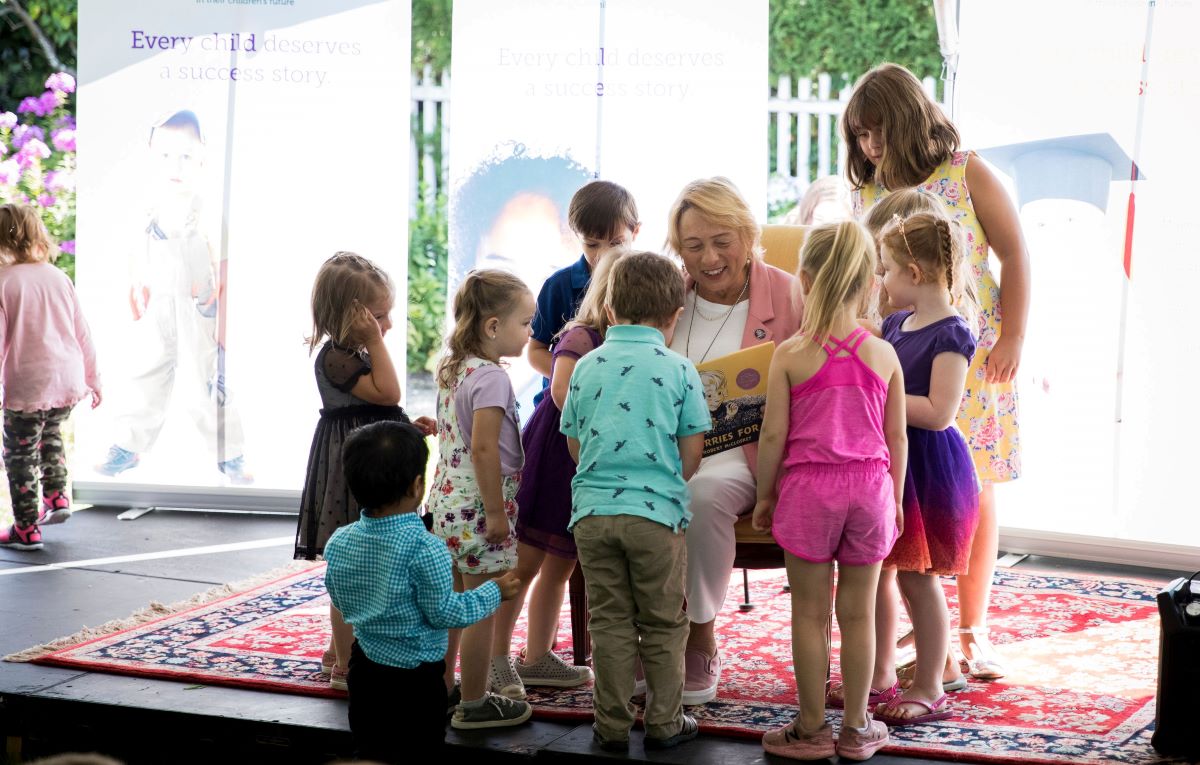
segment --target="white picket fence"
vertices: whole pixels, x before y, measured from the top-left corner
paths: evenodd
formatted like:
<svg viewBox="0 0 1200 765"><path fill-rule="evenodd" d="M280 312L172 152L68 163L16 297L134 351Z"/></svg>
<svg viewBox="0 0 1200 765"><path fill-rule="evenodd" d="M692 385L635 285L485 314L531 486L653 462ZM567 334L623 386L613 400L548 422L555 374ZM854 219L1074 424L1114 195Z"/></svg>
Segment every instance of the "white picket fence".
<svg viewBox="0 0 1200 765"><path fill-rule="evenodd" d="M846 148L838 136L838 119L851 95L849 86L835 94L832 90L832 76L821 73L815 80L804 78L794 81L788 76L779 76L777 88L768 97L768 115L775 128L775 154L768 172L800 192L813 180L828 175L842 175L846 160ZM412 127L410 145L410 216L415 216L419 205L431 206L439 192L444 191L448 170L447 156L450 124L450 77L448 71L436 78L428 67L412 80ZM924 89L934 98L938 98L938 82L931 76L923 80ZM816 160L811 154L815 136Z"/></svg>

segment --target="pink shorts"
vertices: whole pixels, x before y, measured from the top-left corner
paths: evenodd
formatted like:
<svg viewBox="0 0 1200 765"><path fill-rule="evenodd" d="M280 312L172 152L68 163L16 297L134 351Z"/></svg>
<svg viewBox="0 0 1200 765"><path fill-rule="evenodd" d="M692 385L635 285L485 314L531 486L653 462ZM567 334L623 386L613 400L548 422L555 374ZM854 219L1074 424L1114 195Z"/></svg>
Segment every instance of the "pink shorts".
<svg viewBox="0 0 1200 765"><path fill-rule="evenodd" d="M893 482L885 465L879 462L865 463L838 464L813 464L791 469L784 473L774 514L772 533L778 544L792 555L811 562L829 562L835 560L844 565L871 565L886 558L898 536L895 522L896 510Z"/></svg>

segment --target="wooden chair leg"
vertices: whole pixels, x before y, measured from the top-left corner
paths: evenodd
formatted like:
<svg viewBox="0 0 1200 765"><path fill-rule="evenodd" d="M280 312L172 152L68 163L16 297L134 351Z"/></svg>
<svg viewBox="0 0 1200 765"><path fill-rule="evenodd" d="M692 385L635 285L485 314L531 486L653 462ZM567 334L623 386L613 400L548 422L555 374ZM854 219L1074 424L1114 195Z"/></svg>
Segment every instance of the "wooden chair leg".
<svg viewBox="0 0 1200 765"><path fill-rule="evenodd" d="M748 575L748 569L743 568L743 582L744 598L743 602L739 605L739 609L743 611L753 610L754 606L750 601L750 593Z"/></svg>
<svg viewBox="0 0 1200 765"><path fill-rule="evenodd" d="M588 625L589 616L585 580L581 566L576 565L569 581L569 596L574 662L576 666L586 665L590 659L591 646Z"/></svg>

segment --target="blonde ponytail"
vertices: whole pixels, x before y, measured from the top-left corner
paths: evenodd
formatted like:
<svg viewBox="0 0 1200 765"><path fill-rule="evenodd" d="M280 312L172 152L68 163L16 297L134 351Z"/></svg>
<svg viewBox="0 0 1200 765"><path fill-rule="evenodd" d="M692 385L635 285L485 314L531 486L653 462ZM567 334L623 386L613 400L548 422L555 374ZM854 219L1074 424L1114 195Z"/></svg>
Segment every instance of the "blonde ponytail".
<svg viewBox="0 0 1200 765"><path fill-rule="evenodd" d="M800 271L811 280L811 287L806 294L803 320L800 328L805 340L820 345L826 342L840 314L847 305L858 304L874 279L874 248L870 236L861 225L852 220L816 227L810 231L800 254Z"/></svg>

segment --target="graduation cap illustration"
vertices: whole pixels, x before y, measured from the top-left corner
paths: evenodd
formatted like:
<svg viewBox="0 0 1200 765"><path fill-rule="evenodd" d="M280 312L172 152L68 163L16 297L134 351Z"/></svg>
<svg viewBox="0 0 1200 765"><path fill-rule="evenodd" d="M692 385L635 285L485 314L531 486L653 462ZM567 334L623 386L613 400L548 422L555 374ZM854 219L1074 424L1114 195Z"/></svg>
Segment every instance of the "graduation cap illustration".
<svg viewBox="0 0 1200 765"><path fill-rule="evenodd" d="M1109 133L1096 133L1045 139L982 149L978 152L1011 177L1015 183L1020 206L1042 199L1072 199L1092 204L1102 212L1106 210L1110 182L1128 179L1145 180L1145 176Z"/></svg>

